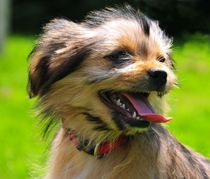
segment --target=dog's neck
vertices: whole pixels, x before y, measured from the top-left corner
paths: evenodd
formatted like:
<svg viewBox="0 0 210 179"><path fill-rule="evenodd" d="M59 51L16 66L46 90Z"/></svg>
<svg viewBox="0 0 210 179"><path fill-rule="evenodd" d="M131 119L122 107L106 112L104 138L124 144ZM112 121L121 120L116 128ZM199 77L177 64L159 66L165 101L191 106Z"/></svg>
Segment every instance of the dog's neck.
<svg viewBox="0 0 210 179"><path fill-rule="evenodd" d="M112 140L106 140L99 142L95 142L85 137L78 134L76 130L68 129L66 129L66 134L69 139L73 144L77 150L85 152L87 154L91 155L96 158L99 159L104 157L118 148L122 147L124 145L128 144L129 141L137 135L137 136L141 135L142 136L146 136L150 135L155 134L153 130L149 129L149 131L146 131L142 133L138 133L135 135L126 135L122 134ZM158 125L155 125L152 127L157 128L159 129L157 130L164 129ZM156 134L157 135L159 132Z"/></svg>
<svg viewBox="0 0 210 179"><path fill-rule="evenodd" d="M62 176L73 176L70 178L96 178L99 176L113 175L112 179L118 177L118 171L120 172L119 177L130 175L126 178L133 178L133 176L138 175L142 178L146 175L148 179L155 172L149 173L152 171L156 171L156 165L158 158L157 158L161 148L160 149L161 137L158 135L168 135L164 132L168 133L159 125L153 127L147 131L143 133L139 133L133 136L128 142L121 145L117 148L101 159L96 160L95 156L89 155L85 152L77 150L74 143L69 139L70 135L67 135L66 131L62 129L56 137L55 141L61 141L58 143L54 142L53 149L54 153L52 153L52 160L54 160L53 164L50 169L51 178L55 179L64 177ZM113 169L117 171L116 173L110 173ZM130 172L127 172L127 166L131 166L129 168ZM136 166L141 169L140 174ZM71 170L64 170L68 168ZM57 165L58 163L63 165ZM54 171L60 171L56 173Z"/></svg>
<svg viewBox="0 0 210 179"><path fill-rule="evenodd" d="M127 143L129 139L129 137L124 135L120 135L119 137L112 141L105 141L101 143L95 143L87 139L85 139L78 135L76 131L71 129L67 129L67 134L70 140L75 146L79 151L83 151L87 153L88 154L92 155L97 158L101 158L110 153L114 150L123 145Z"/></svg>
<svg viewBox="0 0 210 179"><path fill-rule="evenodd" d="M59 132L53 144L53 151L51 155L51 159L52 163L49 170L49 175L46 177L52 179L63 178L76 178L74 179L83 178L90 179L99 177L112 179L119 178L196 178L207 178L207 172L210 177L210 172L209 167L204 169L203 164L205 160L209 165L209 161L188 149L183 146L162 127L154 123L148 131L134 135L128 142L114 150L105 157L97 161L93 156L87 154L87 153L78 151L72 141L70 141L69 136L66 131L62 128ZM201 172L201 167L203 167Z"/></svg>

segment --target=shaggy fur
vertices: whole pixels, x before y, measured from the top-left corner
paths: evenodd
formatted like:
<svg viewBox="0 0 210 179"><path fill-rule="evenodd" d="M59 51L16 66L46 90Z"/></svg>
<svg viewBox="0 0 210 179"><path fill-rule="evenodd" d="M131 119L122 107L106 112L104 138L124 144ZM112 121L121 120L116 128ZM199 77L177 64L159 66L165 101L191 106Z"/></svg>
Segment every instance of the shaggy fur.
<svg viewBox="0 0 210 179"><path fill-rule="evenodd" d="M60 120L62 126L53 142L50 157L47 179L91 179L95 178L114 179L118 178L147 179L180 178L193 179L210 179L210 161L182 145L163 128L160 124L151 122L147 127L135 123L131 124L124 121L122 114L106 105L101 99L100 92L106 90L111 90L120 94L125 92L134 93L147 93L147 99L156 113L164 115L166 109L165 96L176 83L173 62L171 58L171 41L159 27L157 22L151 20L140 12L128 6L120 8L110 8L90 13L84 22L76 23L62 19L55 19L44 27L44 31L30 57L29 78L29 91L30 97L38 97L40 113L49 120L45 133L54 122ZM130 138L128 142L100 159L77 149L73 143L69 140L68 129L74 129L79 136L93 143L98 144L108 141L114 141L122 134ZM164 71L167 77L165 82L162 86L152 82L148 72L154 69Z"/></svg>

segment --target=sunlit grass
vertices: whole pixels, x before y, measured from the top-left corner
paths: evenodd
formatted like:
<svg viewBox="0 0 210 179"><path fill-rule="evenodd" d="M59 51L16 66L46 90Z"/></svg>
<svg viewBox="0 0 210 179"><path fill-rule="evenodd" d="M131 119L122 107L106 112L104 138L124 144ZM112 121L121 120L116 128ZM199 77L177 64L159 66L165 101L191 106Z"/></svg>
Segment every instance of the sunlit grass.
<svg viewBox="0 0 210 179"><path fill-rule="evenodd" d="M29 100L26 90L27 78L27 57L32 48L33 40L32 38L17 37L9 38L7 45L7 50L4 55L1 55L0 60L0 114L1 118L0 133L0 178L3 179L28 178L32 175L32 171L34 167L34 163L38 161L43 160L43 156L42 152L46 149L42 145L39 134L40 130L36 128L37 124L36 119L32 115L32 104L33 102Z"/></svg>
<svg viewBox="0 0 210 179"><path fill-rule="evenodd" d="M190 146L197 151L202 153L210 157L210 144L209 139L210 133L210 81L209 83L210 75L210 38L206 36L195 35L189 39L183 44L175 46L174 53L174 58L177 64L177 72L180 85L180 88L175 90L171 93L170 98L171 111L170 115L173 116L174 120L170 125L169 123L169 128L176 137L184 143Z"/></svg>
<svg viewBox="0 0 210 179"><path fill-rule="evenodd" d="M8 40L6 53L0 57L0 114L1 118L0 133L0 179L16 179L32 178L33 172L41 170L35 166L44 163L46 155L46 145L40 139L40 130L37 126L37 119L33 116L32 108L34 101L29 100L26 92L27 76L27 57L32 48L34 42L33 38L13 36ZM174 50L174 58L176 62L178 78L179 78L180 88L173 90L169 97L171 109L170 115L174 120L168 124L168 129L182 142L190 146L195 150L207 156L210 156L209 130L210 128L210 84L210 41L209 37L201 36L188 37L184 43L176 43Z"/></svg>

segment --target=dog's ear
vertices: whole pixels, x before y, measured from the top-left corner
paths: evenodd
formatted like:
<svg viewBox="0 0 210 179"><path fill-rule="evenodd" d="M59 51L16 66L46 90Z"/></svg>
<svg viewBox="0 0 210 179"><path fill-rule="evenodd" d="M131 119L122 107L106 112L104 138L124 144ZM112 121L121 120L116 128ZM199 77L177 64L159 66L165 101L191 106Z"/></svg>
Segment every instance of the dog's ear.
<svg viewBox="0 0 210 179"><path fill-rule="evenodd" d="M82 29L81 25L65 20L61 19L56 19L47 24L44 28L44 32L30 56L29 76L28 87L29 96L32 97L39 95L40 96L44 95L50 88L53 83L61 79L73 71L78 67L81 62L85 59L87 55L89 50L88 45L84 45L85 39L80 37L79 33L80 35Z"/></svg>

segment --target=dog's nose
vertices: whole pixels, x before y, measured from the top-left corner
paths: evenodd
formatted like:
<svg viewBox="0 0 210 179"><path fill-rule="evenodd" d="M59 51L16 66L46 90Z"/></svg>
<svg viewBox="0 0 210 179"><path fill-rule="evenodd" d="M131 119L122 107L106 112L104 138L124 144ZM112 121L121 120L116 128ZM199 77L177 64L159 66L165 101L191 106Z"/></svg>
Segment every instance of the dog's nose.
<svg viewBox="0 0 210 179"><path fill-rule="evenodd" d="M167 73L165 71L157 69L150 69L148 72L149 77L152 84L152 87L153 85L156 89L157 90L158 90L164 87L167 81Z"/></svg>

